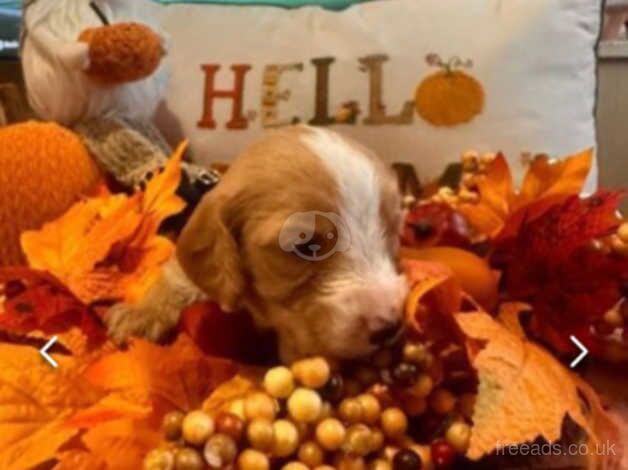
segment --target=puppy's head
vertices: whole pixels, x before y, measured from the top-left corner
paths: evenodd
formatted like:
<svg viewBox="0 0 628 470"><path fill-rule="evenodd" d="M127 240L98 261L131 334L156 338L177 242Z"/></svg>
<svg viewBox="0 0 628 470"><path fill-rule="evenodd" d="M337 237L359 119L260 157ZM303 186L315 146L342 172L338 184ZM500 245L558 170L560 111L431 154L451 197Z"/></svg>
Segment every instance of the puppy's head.
<svg viewBox="0 0 628 470"><path fill-rule="evenodd" d="M332 132L304 127L296 127L269 134L246 151L232 166L216 189L207 194L183 231L178 246L178 258L188 276L227 312L242 307L249 310L260 325L273 328L278 333L282 358L287 361L306 355L321 354L342 358L358 357L371 352L399 328L402 304L406 291L405 283L396 266L400 220L400 201L394 177L376 157L364 148Z"/></svg>

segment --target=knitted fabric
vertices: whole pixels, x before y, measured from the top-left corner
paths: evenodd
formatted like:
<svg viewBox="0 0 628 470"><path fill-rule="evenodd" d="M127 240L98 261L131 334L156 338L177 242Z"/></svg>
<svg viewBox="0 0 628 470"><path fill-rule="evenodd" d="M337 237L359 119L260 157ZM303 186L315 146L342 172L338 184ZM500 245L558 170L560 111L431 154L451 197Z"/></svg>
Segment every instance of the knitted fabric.
<svg viewBox="0 0 628 470"><path fill-rule="evenodd" d="M165 165L171 150L157 129L149 123L143 123L117 118L96 118L77 124L74 129L81 137L92 156L103 170L123 186L135 189L139 188Z"/></svg>
<svg viewBox="0 0 628 470"><path fill-rule="evenodd" d="M24 260L20 245L20 235L23 231L39 229L46 223L60 216L82 197L90 195L102 181L98 168L80 140L75 134L53 123L42 123L31 121L0 128L0 266L22 264Z"/></svg>
<svg viewBox="0 0 628 470"><path fill-rule="evenodd" d="M112 177L120 184L129 189L142 189L149 180L163 168L172 150L156 127L150 123L118 118L103 118L89 120L78 124L74 129L82 138L85 145L102 170ZM219 179L218 173L184 161L182 168L191 184L198 184L209 189L215 185Z"/></svg>

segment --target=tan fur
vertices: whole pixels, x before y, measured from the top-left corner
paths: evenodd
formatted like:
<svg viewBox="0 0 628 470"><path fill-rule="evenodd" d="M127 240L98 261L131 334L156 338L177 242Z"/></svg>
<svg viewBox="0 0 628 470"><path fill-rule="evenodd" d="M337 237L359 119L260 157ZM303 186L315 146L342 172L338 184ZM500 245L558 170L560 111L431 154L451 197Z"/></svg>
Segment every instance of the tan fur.
<svg viewBox="0 0 628 470"><path fill-rule="evenodd" d="M319 160L297 139L303 130L292 128L270 133L243 153L231 167L219 186L205 196L183 231L178 242L177 257L188 276L225 310L232 311L242 306L245 283L243 271L250 271L260 267L281 265L280 271L266 270L260 275L253 289L271 297L285 296L287 287L278 277L288 274L299 277L306 275L301 266L294 266L290 254L282 251L277 243L277 235L285 219L292 213L310 210L334 211L336 189ZM291 265L296 268L289 272Z"/></svg>
<svg viewBox="0 0 628 470"><path fill-rule="evenodd" d="M395 260L400 226L400 199L393 175L372 153L334 133L303 127L295 127L270 133L249 148L237 159L218 186L205 196L181 234L177 248L177 259L165 269L163 278L140 305L120 305L111 310L107 320L112 337L120 342L137 333L156 340L176 324L181 309L204 294L228 311L242 308L250 312L259 326L274 329L278 335L281 358L287 363L301 356L323 354L331 357L350 358L363 356L376 350L373 334L388 330L400 321L407 285L397 269ZM294 248L312 244L315 238L328 249L327 256L310 259ZM302 224L303 218L294 223L293 215L324 214L307 220L307 229Z"/></svg>
<svg viewBox="0 0 628 470"><path fill-rule="evenodd" d="M326 319L322 315L331 315L334 305L325 305L327 282L339 273L352 270L351 261L340 252L323 261L311 262L305 261L281 249L278 243L278 235L287 218L294 213L312 211L337 213L339 200L338 189L332 175L300 139L309 129L302 127L295 127L270 133L243 153L231 167L218 187L206 195L180 237L177 253L178 260L191 280L228 311L243 308L250 310L259 324L277 329L287 354L333 353L339 348L326 346L327 328L334 318ZM381 202L380 213L385 223L391 259L396 251L400 217L398 193L393 175L368 150L360 148L361 152L373 160L381 174ZM294 315L299 315L299 322L294 321ZM362 328L373 328L363 323ZM335 321L342 321L338 314Z"/></svg>

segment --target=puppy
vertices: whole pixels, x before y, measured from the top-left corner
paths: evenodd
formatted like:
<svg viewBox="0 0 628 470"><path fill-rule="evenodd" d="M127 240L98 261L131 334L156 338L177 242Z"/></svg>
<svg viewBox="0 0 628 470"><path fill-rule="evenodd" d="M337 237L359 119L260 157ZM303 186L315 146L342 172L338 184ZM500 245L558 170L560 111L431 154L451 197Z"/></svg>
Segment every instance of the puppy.
<svg viewBox="0 0 628 470"><path fill-rule="evenodd" d="M148 300L153 307L144 309L146 314L115 312L109 324L113 334L118 337L140 332L155 337L175 321L182 303L200 296L192 289L182 286L182 271L194 285L228 312L243 308L250 312L258 326L276 330L282 360L288 363L301 356L319 354L339 358L353 358L367 355L399 332L406 284L396 265L401 217L401 203L395 178L385 165L371 152L356 143L328 130L299 126L270 133L249 148L236 160L217 187L205 196L182 232L177 247L178 266L173 262L165 271L167 280L156 286ZM175 282L179 289L167 288Z"/></svg>

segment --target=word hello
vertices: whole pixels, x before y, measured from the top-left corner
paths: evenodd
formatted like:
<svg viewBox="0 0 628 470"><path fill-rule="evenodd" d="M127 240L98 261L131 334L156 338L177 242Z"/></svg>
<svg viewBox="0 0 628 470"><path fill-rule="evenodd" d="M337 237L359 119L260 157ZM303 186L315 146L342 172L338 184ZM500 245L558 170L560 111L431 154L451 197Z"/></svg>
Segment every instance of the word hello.
<svg viewBox="0 0 628 470"><path fill-rule="evenodd" d="M232 101L231 116L224 126L229 129L248 129L249 121L243 114L243 98L246 76L252 67L248 64L233 64L230 68L233 73L233 87L229 89L215 89L215 77L222 67L218 64L205 64L201 66L205 76L203 115L197 124L200 128L215 129L217 125L214 115L214 101L220 99ZM369 82L369 94L368 115L362 120L363 124L373 126L391 124L403 125L412 123L414 118L414 101L405 102L399 114L388 115L382 98L383 90L383 64L390 58L384 54L377 54L363 57L358 59L360 70L367 74ZM310 60L315 75L314 116L307 122L312 125L323 126L340 123L353 124L358 123L359 106L356 101L346 101L337 112L330 116L329 103L329 88L330 68L335 61L334 57L319 57ZM289 72L296 73L304 73L304 63L279 64L266 65L263 74L261 103L260 103L262 127L276 127L301 122L301 118L296 116L289 119L281 119L279 111L279 102L289 100L289 92L280 92L280 82L282 75Z"/></svg>

